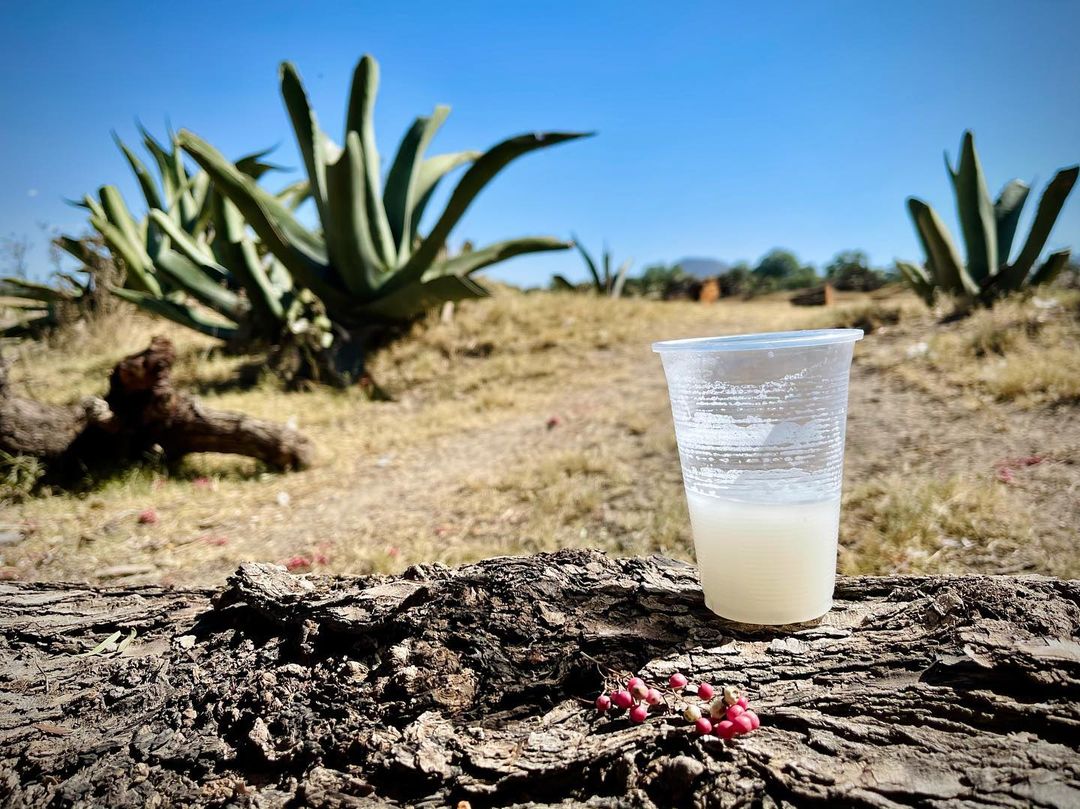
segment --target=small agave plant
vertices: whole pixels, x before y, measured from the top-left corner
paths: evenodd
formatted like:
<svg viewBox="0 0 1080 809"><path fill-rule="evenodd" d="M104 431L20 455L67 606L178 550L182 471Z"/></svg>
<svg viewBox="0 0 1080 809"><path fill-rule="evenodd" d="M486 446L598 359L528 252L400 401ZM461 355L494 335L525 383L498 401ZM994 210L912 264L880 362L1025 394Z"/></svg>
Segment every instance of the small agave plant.
<svg viewBox="0 0 1080 809"><path fill-rule="evenodd" d="M118 269L98 236L73 237L62 235L52 240L53 246L78 257L81 268L73 272L56 272L48 284L17 277L0 278L0 312L5 312L9 321L14 314L14 321L0 326L0 338L18 339L25 338L37 339L45 336L57 329L108 310L111 297L108 289L118 278Z"/></svg>
<svg viewBox="0 0 1080 809"><path fill-rule="evenodd" d="M77 306L79 302L88 292L88 288L81 282L73 278L54 285L43 284L20 278L9 277L0 279L0 310L9 309L15 314L15 320L0 327L0 338L41 337L60 324L64 308Z"/></svg>
<svg viewBox="0 0 1080 809"><path fill-rule="evenodd" d="M310 293L294 287L291 276L274 259L264 259L235 206L215 190L208 174L202 170L190 176L174 137L168 148L143 129L143 143L157 165L159 180L127 145L115 138L138 181L147 205L147 216L136 221L116 186L102 186L96 199L87 195L80 204L90 210L90 222L126 270L123 286L113 288L113 293L149 312L242 348L279 343L293 335L318 333L316 340L324 346L331 342L330 323L318 314L316 301ZM277 166L264 162L267 150L240 158L235 166L254 182ZM306 180L289 186L275 196L282 204L295 208L306 196Z"/></svg>
<svg viewBox="0 0 1080 809"><path fill-rule="evenodd" d="M627 273L632 264L632 259L627 259L616 269L612 269L612 254L605 245L599 264L575 236L573 243L581 256L591 277L594 291L598 294L614 298L621 297L626 280ZM555 288L559 289L572 290L577 288L561 275L554 275L553 280Z"/></svg>
<svg viewBox="0 0 1080 809"><path fill-rule="evenodd" d="M295 67L286 61L280 68L280 88L307 171L309 187L322 228L315 230L304 226L290 209L193 132L181 131L178 141L210 176L215 185L237 208L269 250L299 284L311 290L322 301L331 320L360 343L362 334L377 333L387 326L408 321L444 302L486 296L486 289L471 277L476 271L516 255L569 248L569 243L546 236L506 240L448 258L445 241L475 197L509 162L529 152L581 137L586 133L551 132L520 135L501 142L485 152L466 151L425 157L428 145L449 114L449 107L439 105L430 116L418 117L403 137L383 182L372 119L379 77L377 61L365 54L355 69L348 107L343 146L333 142L319 126ZM437 186L444 177L459 166L468 166L431 230L422 235L419 225ZM362 349L355 345L342 372L358 374Z"/></svg>
<svg viewBox="0 0 1080 809"><path fill-rule="evenodd" d="M1052 281L1068 263L1070 251L1066 249L1051 254L1036 268L1036 263L1080 171L1080 167L1074 166L1060 170L1043 192L1028 236L1015 260L1009 261L1019 218L1031 188L1017 178L1006 184L996 200L991 200L971 131L964 133L958 165L954 168L946 153L946 165L955 191L958 215L967 251L967 263L963 262L947 229L931 206L916 197L908 198L907 205L926 256L925 266L898 260L897 266L907 282L929 306L941 293L951 296L965 309L975 305L990 306L998 299L1012 292Z"/></svg>

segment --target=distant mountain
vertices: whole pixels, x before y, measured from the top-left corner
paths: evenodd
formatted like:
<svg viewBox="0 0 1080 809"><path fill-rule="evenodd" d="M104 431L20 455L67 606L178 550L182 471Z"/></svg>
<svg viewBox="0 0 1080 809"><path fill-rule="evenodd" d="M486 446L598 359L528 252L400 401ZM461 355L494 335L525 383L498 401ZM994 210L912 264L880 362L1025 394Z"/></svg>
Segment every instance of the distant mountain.
<svg viewBox="0 0 1080 809"><path fill-rule="evenodd" d="M676 262L687 274L699 278L707 278L716 276L727 272L730 267L727 263L716 259L697 257L687 257Z"/></svg>

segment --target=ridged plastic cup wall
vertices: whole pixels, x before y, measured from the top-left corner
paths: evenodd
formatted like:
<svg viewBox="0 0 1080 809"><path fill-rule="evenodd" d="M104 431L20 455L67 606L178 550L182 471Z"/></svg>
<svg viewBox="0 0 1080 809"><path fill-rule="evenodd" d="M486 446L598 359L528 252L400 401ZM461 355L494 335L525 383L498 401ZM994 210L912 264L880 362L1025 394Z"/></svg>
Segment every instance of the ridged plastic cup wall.
<svg viewBox="0 0 1080 809"><path fill-rule="evenodd" d="M701 582L707 606L723 619L752 624L782 624L802 622L821 617L831 608L835 577L849 377L854 345L864 334L859 329L832 329L667 341L653 344L665 370Z"/></svg>

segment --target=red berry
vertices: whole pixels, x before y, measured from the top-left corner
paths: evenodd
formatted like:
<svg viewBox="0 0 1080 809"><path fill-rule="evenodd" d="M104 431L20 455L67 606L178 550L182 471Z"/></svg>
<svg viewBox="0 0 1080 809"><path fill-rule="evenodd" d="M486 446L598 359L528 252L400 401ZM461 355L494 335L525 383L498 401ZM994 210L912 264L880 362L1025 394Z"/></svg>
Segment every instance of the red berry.
<svg viewBox="0 0 1080 809"><path fill-rule="evenodd" d="M760 726L760 720L756 713L752 711L748 710L742 715L749 718L752 724L752 729L755 730Z"/></svg>
<svg viewBox="0 0 1080 809"><path fill-rule="evenodd" d="M713 724L707 717L700 717L695 723L696 732L700 735L707 735L713 732Z"/></svg>
<svg viewBox="0 0 1080 809"><path fill-rule="evenodd" d="M597 711L603 713L610 709L612 704L611 698L607 694L602 694L595 700L595 706Z"/></svg>
<svg viewBox="0 0 1080 809"><path fill-rule="evenodd" d="M706 700L711 699L714 693L713 687L707 683L699 683L697 691L699 697Z"/></svg>
<svg viewBox="0 0 1080 809"><path fill-rule="evenodd" d="M619 708L624 709L630 708L633 703L633 699L630 693L624 689L620 689L611 694L611 700L614 705Z"/></svg>
<svg viewBox="0 0 1080 809"><path fill-rule="evenodd" d="M645 684L645 683L639 680L639 682L631 687L630 692L636 700L641 700L646 699L649 689Z"/></svg>
<svg viewBox="0 0 1080 809"><path fill-rule="evenodd" d="M716 732L721 738L726 740L733 738L736 733L734 723L728 720L723 720L716 725Z"/></svg>
<svg viewBox="0 0 1080 809"><path fill-rule="evenodd" d="M669 679L669 686L674 690L679 690L685 687L688 682L687 678L681 673L675 673Z"/></svg>
<svg viewBox="0 0 1080 809"><path fill-rule="evenodd" d="M648 689L644 700L650 705L657 705L663 702L663 697L660 691L654 688Z"/></svg>
<svg viewBox="0 0 1080 809"><path fill-rule="evenodd" d="M748 702L746 698L742 696L740 696L735 703L744 709L748 709Z"/></svg>
<svg viewBox="0 0 1080 809"><path fill-rule="evenodd" d="M632 691L635 686L640 685L644 685L644 680L637 676L633 676L627 680L626 686L627 690Z"/></svg>
<svg viewBox="0 0 1080 809"><path fill-rule="evenodd" d="M746 733L753 730L753 724L751 719L744 713L738 716L732 721L736 729L736 733Z"/></svg>
<svg viewBox="0 0 1080 809"><path fill-rule="evenodd" d="M637 723L641 723L645 721L648 715L648 709L646 705L640 704L633 707L629 714L631 721Z"/></svg>
<svg viewBox="0 0 1080 809"><path fill-rule="evenodd" d="M285 560L284 564L287 570L291 571L303 568L311 568L311 560L305 556L295 555Z"/></svg>
<svg viewBox="0 0 1080 809"><path fill-rule="evenodd" d="M726 718L733 721L739 716L745 712L745 709L737 704L729 706L726 710Z"/></svg>
<svg viewBox="0 0 1080 809"><path fill-rule="evenodd" d="M138 516L138 524L154 524L158 522L158 516L156 512L153 508L149 508L142 511Z"/></svg>

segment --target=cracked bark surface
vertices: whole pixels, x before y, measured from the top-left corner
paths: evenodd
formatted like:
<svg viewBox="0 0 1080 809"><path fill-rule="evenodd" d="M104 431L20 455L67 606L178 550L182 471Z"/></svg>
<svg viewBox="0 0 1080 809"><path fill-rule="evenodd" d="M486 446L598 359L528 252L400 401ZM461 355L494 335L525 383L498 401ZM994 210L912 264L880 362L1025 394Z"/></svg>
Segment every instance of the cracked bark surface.
<svg viewBox="0 0 1080 809"><path fill-rule="evenodd" d="M6 806L267 806L487 805L697 806L1078 806L1080 796L1080 582L1033 577L841 578L833 611L818 624L784 628L749 628L720 622L704 608L693 567L663 558L613 559L586 550L494 560L459 568L416 566L399 577L298 577L275 565L244 564L220 593L142 587L91 589L75 585L0 583L0 803ZM604 682L596 661L612 669L664 680L674 670L745 688L763 720L761 730L729 743L693 736L683 721L656 717L641 725L594 714L589 705ZM121 651L80 657L117 630L126 636L137 634Z"/></svg>

